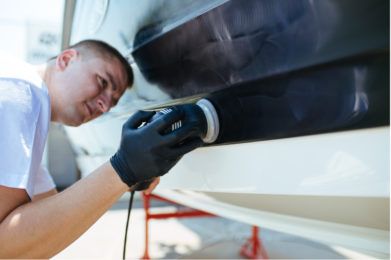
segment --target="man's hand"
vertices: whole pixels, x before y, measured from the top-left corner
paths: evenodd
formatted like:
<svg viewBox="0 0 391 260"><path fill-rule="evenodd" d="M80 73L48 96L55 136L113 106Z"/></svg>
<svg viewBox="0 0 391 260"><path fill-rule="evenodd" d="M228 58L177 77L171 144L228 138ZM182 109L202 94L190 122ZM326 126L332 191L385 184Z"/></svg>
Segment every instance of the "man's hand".
<svg viewBox="0 0 391 260"><path fill-rule="evenodd" d="M155 112L139 111L129 118L127 122L123 125L121 141L120 147L115 155L111 158L110 162L122 180L130 187L137 183L152 179L163 175L169 171L179 160L182 156L203 144L200 138L200 131L198 126L198 122L191 121L179 128L169 132L165 132L172 124L186 117L186 112L183 106L178 106L169 113L161 116L155 120L149 122Z"/></svg>

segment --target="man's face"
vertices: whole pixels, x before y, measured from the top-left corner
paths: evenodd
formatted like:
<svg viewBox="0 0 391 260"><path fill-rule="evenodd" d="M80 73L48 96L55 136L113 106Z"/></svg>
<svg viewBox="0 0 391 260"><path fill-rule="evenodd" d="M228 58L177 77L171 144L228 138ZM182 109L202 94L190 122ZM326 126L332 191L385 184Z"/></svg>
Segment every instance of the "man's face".
<svg viewBox="0 0 391 260"><path fill-rule="evenodd" d="M105 112L109 111L111 107L115 106L127 87L127 74L120 61L115 58L105 58L97 56L85 58L81 57L78 53L71 53L71 57L65 59L65 67L61 71L56 78L56 82L57 86L55 95L51 100L55 103L52 110L54 120L69 125L76 126L89 121L101 115ZM57 66L62 66L57 62Z"/></svg>

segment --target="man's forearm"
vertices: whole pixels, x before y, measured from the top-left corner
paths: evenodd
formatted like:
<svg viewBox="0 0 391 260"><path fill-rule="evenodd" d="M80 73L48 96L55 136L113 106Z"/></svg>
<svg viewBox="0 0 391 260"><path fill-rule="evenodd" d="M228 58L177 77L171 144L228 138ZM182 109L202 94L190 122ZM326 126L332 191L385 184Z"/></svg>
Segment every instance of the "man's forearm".
<svg viewBox="0 0 391 260"><path fill-rule="evenodd" d="M121 195L128 190L128 187L123 183L115 172L110 163L105 163L91 174L87 177L81 180L62 192L44 199L25 204L17 208L2 221L0 225L0 258L11 258L15 257L30 258L45 258L53 256L62 250L75 240L89 228L112 204L116 202Z"/></svg>

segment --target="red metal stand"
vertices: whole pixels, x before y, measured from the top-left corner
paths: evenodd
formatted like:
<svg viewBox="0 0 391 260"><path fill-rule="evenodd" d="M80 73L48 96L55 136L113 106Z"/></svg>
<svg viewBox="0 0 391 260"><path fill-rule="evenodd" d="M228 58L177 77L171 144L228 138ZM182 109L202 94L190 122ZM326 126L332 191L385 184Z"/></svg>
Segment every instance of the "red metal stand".
<svg viewBox="0 0 391 260"><path fill-rule="evenodd" d="M252 235L242 247L240 252L241 256L245 257L249 259L269 259L266 251L262 244L261 240L259 237L259 229L257 226L253 226L252 229Z"/></svg>
<svg viewBox="0 0 391 260"><path fill-rule="evenodd" d="M152 194L146 195L143 192L143 201L145 213L145 250L142 259L150 259L149 252L149 220L154 219L178 218L189 217L210 217L215 215L202 211L193 209L189 209L177 211L172 213L150 213L150 203L151 199L159 200L170 203L176 205L180 205L180 204L157 195ZM246 242L242 247L240 251L241 256L245 257L249 259L269 259L266 250L265 250L259 237L259 228L253 225L252 230L252 235Z"/></svg>
<svg viewBox="0 0 391 260"><path fill-rule="evenodd" d="M193 209L189 209L177 211L172 213L151 213L149 209L150 209L150 199L154 199L170 203L176 205L180 205L180 204L162 197L153 194L145 195L143 192L143 199L145 214L145 250L142 259L150 259L149 254L149 246L148 248L149 242L149 220L154 219L178 218L189 217L209 217L215 215L202 211Z"/></svg>

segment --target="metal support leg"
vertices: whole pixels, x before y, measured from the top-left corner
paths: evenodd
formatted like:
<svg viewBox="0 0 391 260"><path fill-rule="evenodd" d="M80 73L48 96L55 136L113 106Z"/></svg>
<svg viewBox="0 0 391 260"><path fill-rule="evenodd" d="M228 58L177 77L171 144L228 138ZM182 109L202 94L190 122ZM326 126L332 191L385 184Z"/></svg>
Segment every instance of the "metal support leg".
<svg viewBox="0 0 391 260"><path fill-rule="evenodd" d="M159 196L153 194L145 195L143 192L142 196L145 213L145 250L142 259L150 259L149 254L149 220L154 219L165 219L170 218L199 217L210 217L215 215L205 212L199 210L191 209L183 210L175 212L169 213L150 213L150 203L151 199L154 199L167 202L172 204L181 205L175 202Z"/></svg>
<svg viewBox="0 0 391 260"><path fill-rule="evenodd" d="M178 211L173 213L150 213L150 203L151 199L154 199L171 203L172 204L181 205L177 203L156 195L152 194L148 195L142 194L145 213L145 250L142 259L150 259L149 252L149 220L154 219L165 219L174 217L178 218L191 217L196 217L215 216L215 215L195 209ZM259 237L259 228L256 226L252 226L252 234L251 236L242 247L240 251L241 256L245 257L249 259L268 259L268 255L264 247L263 247L261 239Z"/></svg>
<svg viewBox="0 0 391 260"><path fill-rule="evenodd" d="M262 242L260 238L259 237L259 229L257 226L253 226L252 229L252 235L246 242L242 247L240 252L241 256L245 257L249 259L269 259L266 251L262 244Z"/></svg>

